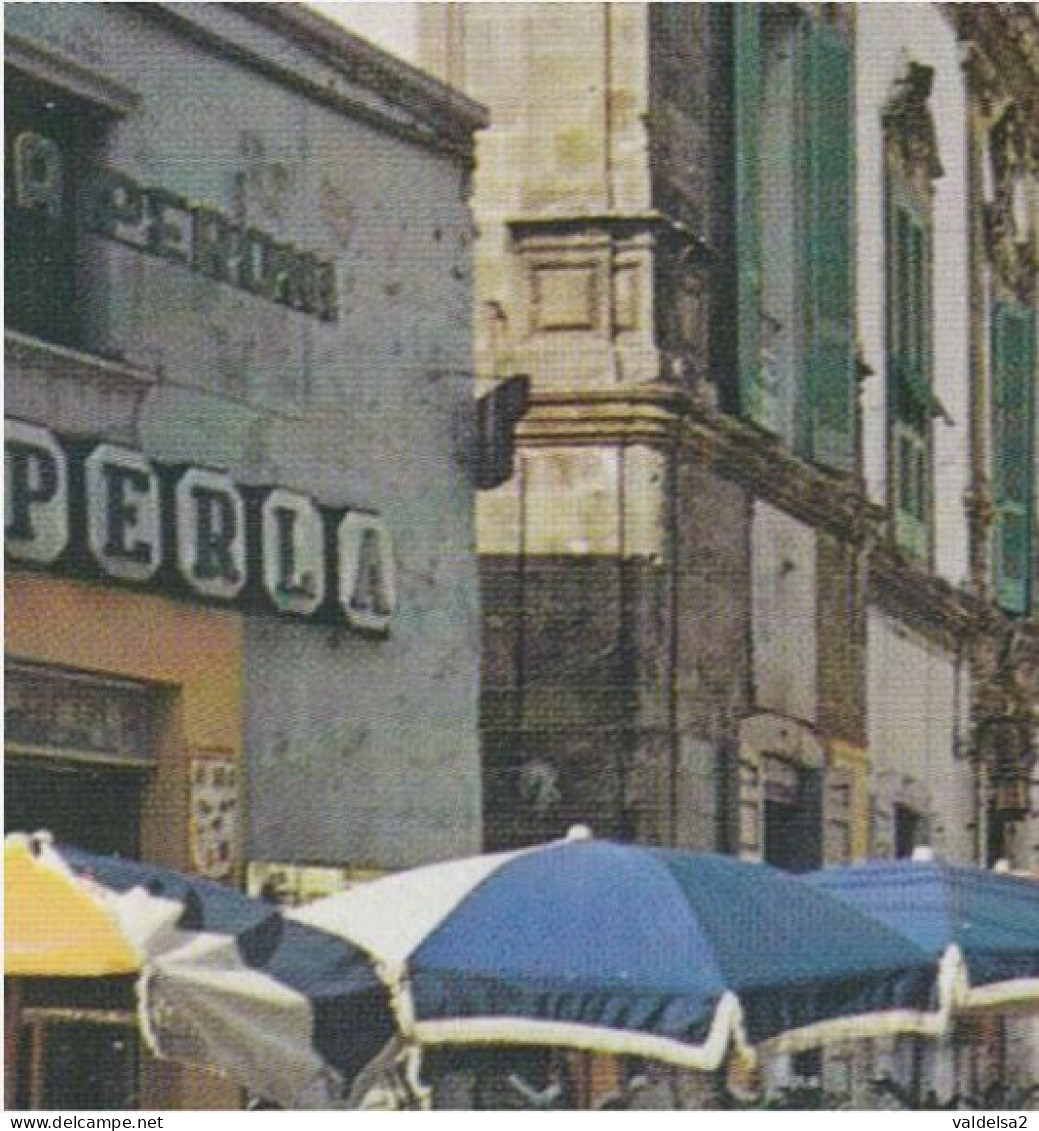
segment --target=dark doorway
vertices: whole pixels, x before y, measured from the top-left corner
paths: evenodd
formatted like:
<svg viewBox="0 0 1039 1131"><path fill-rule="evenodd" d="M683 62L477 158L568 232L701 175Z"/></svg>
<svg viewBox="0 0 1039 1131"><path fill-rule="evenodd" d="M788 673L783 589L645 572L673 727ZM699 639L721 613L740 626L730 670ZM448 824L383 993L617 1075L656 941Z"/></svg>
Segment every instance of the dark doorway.
<svg viewBox="0 0 1039 1131"><path fill-rule="evenodd" d="M764 854L766 863L791 872L807 872L822 867L822 798L820 773L777 758L766 758L766 770L764 815Z"/></svg>
<svg viewBox="0 0 1039 1131"><path fill-rule="evenodd" d="M908 806L896 804L894 809L895 855L897 859L908 859L912 857L915 849L925 843L925 829L923 817L919 812Z"/></svg>
<svg viewBox="0 0 1039 1131"><path fill-rule="evenodd" d="M33 832L47 830L57 840L97 853L135 858L139 856L142 794L146 773L136 769L41 758L19 758L8 755L5 766L5 831Z"/></svg>

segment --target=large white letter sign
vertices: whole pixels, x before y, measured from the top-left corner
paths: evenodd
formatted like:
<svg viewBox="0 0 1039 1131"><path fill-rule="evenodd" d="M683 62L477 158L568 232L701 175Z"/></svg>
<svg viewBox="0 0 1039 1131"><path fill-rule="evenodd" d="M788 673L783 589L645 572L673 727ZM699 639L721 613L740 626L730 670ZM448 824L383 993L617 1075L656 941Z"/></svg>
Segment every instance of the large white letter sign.
<svg viewBox="0 0 1039 1131"><path fill-rule="evenodd" d="M379 632L387 631L396 608L395 564L390 536L383 522L378 516L352 510L346 514L340 524L338 534L339 578L339 599L348 623L356 628Z"/></svg>
<svg viewBox="0 0 1039 1131"><path fill-rule="evenodd" d="M159 479L150 461L139 452L109 444L101 444L86 458L85 469L88 543L93 557L108 575L124 580L144 581L154 577L161 562L161 531Z"/></svg>
<svg viewBox="0 0 1039 1131"><path fill-rule="evenodd" d="M53 563L63 552L69 543L68 491L68 468L66 455L56 437L45 428L5 419L5 550L12 558L39 563Z"/></svg>
<svg viewBox="0 0 1039 1131"><path fill-rule="evenodd" d="M245 513L244 501L227 473L191 467L181 477L176 486L177 566L185 582L199 595L226 600L236 598L247 581Z"/></svg>
<svg viewBox="0 0 1039 1131"><path fill-rule="evenodd" d="M315 504L306 496L280 488L270 491L261 508L262 521L263 585L268 596L280 611L311 616L323 602L325 594L325 561L323 520Z"/></svg>

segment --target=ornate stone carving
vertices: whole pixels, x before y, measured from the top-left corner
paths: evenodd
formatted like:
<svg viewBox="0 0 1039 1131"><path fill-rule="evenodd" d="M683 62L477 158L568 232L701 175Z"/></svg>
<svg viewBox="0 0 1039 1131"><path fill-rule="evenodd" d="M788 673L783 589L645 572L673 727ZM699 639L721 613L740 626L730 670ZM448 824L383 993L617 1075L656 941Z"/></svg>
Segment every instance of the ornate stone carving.
<svg viewBox="0 0 1039 1131"><path fill-rule="evenodd" d="M1011 102L989 131L989 149L995 196L985 207L985 223L987 250L993 265L1003 282L1022 303L1029 304L1034 293L1037 263L1034 231L1030 222L1031 208L1030 194L1037 164L1028 126L1033 116L1028 106L1021 102Z"/></svg>
<svg viewBox="0 0 1039 1131"><path fill-rule="evenodd" d="M1039 713L1035 710L1039 685L1039 634L1034 626L1001 624L974 642L972 675L974 679L973 714L976 721L972 741L973 756L985 770L994 787L995 807L1010 819L1018 819L1027 813L1028 784L1036 761Z"/></svg>
<svg viewBox="0 0 1039 1131"><path fill-rule="evenodd" d="M1029 4L991 4L948 3L942 6L965 46L964 66L969 82L985 113L990 114L1006 98L1034 91L1039 77L1039 13ZM1033 138L1039 137L1039 119L1033 118L1030 128Z"/></svg>
<svg viewBox="0 0 1039 1131"><path fill-rule="evenodd" d="M897 82L883 113L882 119L887 143L893 156L898 158L907 177L928 193L932 181L942 176L944 171L939 156L936 127L929 103L934 77L934 68L911 61L905 76Z"/></svg>

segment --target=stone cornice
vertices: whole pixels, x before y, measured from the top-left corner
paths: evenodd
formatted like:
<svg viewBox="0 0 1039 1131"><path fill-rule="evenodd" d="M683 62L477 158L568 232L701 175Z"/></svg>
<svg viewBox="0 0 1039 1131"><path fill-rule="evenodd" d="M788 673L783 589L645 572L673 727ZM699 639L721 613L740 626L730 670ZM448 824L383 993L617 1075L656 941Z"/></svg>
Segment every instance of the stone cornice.
<svg viewBox="0 0 1039 1131"><path fill-rule="evenodd" d="M698 402L691 402L684 426L683 438L720 473L746 487L757 498L765 500L798 520L869 550L870 600L925 633L941 637L950 647L979 633L999 632L1006 618L996 608L938 578L890 545L885 533L887 513L866 497L863 482L854 476L827 471L814 466L796 456L778 440L744 422Z"/></svg>
<svg viewBox="0 0 1039 1131"><path fill-rule="evenodd" d="M147 390L159 380L156 374L126 362L52 343L9 329L4 330L4 361L8 377L14 379L22 372L40 373L48 377L79 381L89 380L114 389L131 390Z"/></svg>
<svg viewBox="0 0 1039 1131"><path fill-rule="evenodd" d="M218 55L253 69L302 95L416 144L473 161L474 131L489 124L486 109L465 95L361 39L298 3L238 3L206 5L187 3L148 3L133 5L136 11L167 23ZM256 34L261 28L299 49L294 63L291 52L276 50ZM235 26L234 15L249 23ZM254 25L254 34L248 35L249 24Z"/></svg>
<svg viewBox="0 0 1039 1131"><path fill-rule="evenodd" d="M724 476L742 484L754 495L813 527L869 550L870 601L924 632L941 637L949 647L979 635L1008 632L1009 619L997 607L948 583L894 548L886 536L887 512L866 497L863 483L855 476L819 469L796 456L778 440L745 422L693 400L683 425L683 439ZM1032 620L1026 630L1039 637L1039 624Z"/></svg>
<svg viewBox="0 0 1039 1131"><path fill-rule="evenodd" d="M873 547L870 557L870 602L927 635L937 635L947 647L953 648L984 630L989 618L987 609L984 603L934 575L887 543L880 543Z"/></svg>
<svg viewBox="0 0 1039 1131"><path fill-rule="evenodd" d="M841 538L862 541L871 525L877 522L882 512L867 500L861 481L851 475L827 471L809 464L790 451L780 440L737 418L698 401L692 402L684 425L683 440L695 452L721 474L744 486L756 497L763 499L812 526L825 529Z"/></svg>
<svg viewBox="0 0 1039 1131"><path fill-rule="evenodd" d="M350 75L351 80L369 88L413 113L427 116L440 129L460 130L467 134L489 125L489 115L485 108L461 92L391 54L372 45L302 4L277 4L233 3L231 7L247 18L263 24L300 43Z"/></svg>
<svg viewBox="0 0 1039 1131"><path fill-rule="evenodd" d="M514 239L520 242L531 239L562 238L594 234L620 240L646 235L690 249L695 258L709 259L713 253L700 237L684 222L667 213L654 209L643 212L566 215L516 216L509 219L507 225Z"/></svg>
<svg viewBox="0 0 1039 1131"><path fill-rule="evenodd" d="M862 481L854 476L820 469L802 460L771 435L692 396L687 390L658 382L631 386L601 385L581 389L532 391L530 410L516 430L521 446L600 446L638 443L661 447L679 446L720 474L802 522L869 550L870 602L951 648L981 636L1004 636L1016 628L1033 650L1039 649L1039 619L1014 622L988 601L954 587L899 551L885 538L886 512L867 498Z"/></svg>
<svg viewBox="0 0 1039 1131"><path fill-rule="evenodd" d="M136 110L140 100L137 92L50 44L38 43L7 30L4 36L5 64L25 72L38 79L69 91L76 96L119 116L124 116Z"/></svg>
<svg viewBox="0 0 1039 1131"><path fill-rule="evenodd" d="M682 389L657 383L627 386L612 385L563 390L532 390L529 410L517 428L517 441L524 446L594 446L637 443L668 446L677 440L688 398Z"/></svg>

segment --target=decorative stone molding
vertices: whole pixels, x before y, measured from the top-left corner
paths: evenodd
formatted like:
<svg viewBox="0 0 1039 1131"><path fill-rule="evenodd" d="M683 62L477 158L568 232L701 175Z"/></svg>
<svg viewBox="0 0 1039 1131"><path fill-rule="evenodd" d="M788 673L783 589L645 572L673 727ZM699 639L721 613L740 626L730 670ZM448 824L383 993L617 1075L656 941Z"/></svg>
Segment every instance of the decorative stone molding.
<svg viewBox="0 0 1039 1131"><path fill-rule="evenodd" d="M964 505L970 532L970 544L972 585L976 596L982 599L988 599L990 592L988 579L989 537L995 517L995 510L989 478L982 470L975 470L970 489L964 494Z"/></svg>
<svg viewBox="0 0 1039 1131"><path fill-rule="evenodd" d="M890 156L898 159L907 178L920 191L929 195L933 190L932 182L943 175L944 170L939 156L936 128L929 101L933 85L934 68L910 61L905 77L898 81L882 113L882 121Z"/></svg>
<svg viewBox="0 0 1039 1131"><path fill-rule="evenodd" d="M968 3L945 3L942 8L965 46L964 67L971 86L985 112L991 114L999 103L1009 97L1033 95L1039 84L1039 15L1033 5L1021 3L976 4ZM1033 114L1030 128L1033 138L1039 137L1039 119Z"/></svg>
<svg viewBox="0 0 1039 1131"><path fill-rule="evenodd" d="M981 629L987 606L976 597L954 588L942 578L936 576L889 544L881 543L873 548L870 560L870 600L925 636L950 649L955 649L959 641L973 638Z"/></svg>
<svg viewBox="0 0 1039 1131"><path fill-rule="evenodd" d="M825 470L808 463L794 454L777 438L727 413L721 412L701 399L690 400L679 440L715 471L746 488L756 497L765 500L807 524L824 529L840 538L860 543L872 532L878 531L884 511L867 501L863 482L858 476Z"/></svg>
<svg viewBox="0 0 1039 1131"><path fill-rule="evenodd" d="M6 381L5 411L11 416L79 432L81 419L92 416L105 421L105 435L111 439L136 444L138 419L142 403L159 379L158 374L127 363L51 343L8 329L4 336L4 361Z"/></svg>
<svg viewBox="0 0 1039 1131"><path fill-rule="evenodd" d="M759 757L769 755L786 758L807 769L824 769L828 762L826 746L810 725L800 720L769 712L765 712L746 717L739 722L740 758Z"/></svg>
<svg viewBox="0 0 1039 1131"><path fill-rule="evenodd" d="M36 43L8 31L4 40L5 64L50 84L68 91L75 96L118 116L124 116L136 110L140 100L137 92L52 45Z"/></svg>
<svg viewBox="0 0 1039 1131"><path fill-rule="evenodd" d="M513 356L515 365L530 374L535 388L567 388L589 386L604 382L631 384L655 381L660 375L661 360L655 336L654 283L661 233L661 219L654 214L512 219L509 223L514 265Z"/></svg>
<svg viewBox="0 0 1039 1131"><path fill-rule="evenodd" d="M590 387L572 391L541 390L533 392L529 411L517 430L518 440L522 446L601 445L632 443L667 445L675 443L687 398L681 390L664 384L654 383L628 387L612 386Z"/></svg>
<svg viewBox="0 0 1039 1131"><path fill-rule="evenodd" d="M985 204L985 231L987 252L1003 283L1022 304L1029 305L1034 294L1037 268L1036 234L1031 226L1030 187L1037 170L1036 147L1029 133L1029 124L1035 116L1023 102L1010 102L989 132L989 151L994 189L993 200ZM1018 198L1021 194L1025 199L1024 208Z"/></svg>
<svg viewBox="0 0 1039 1131"><path fill-rule="evenodd" d="M979 779L986 783L984 797L1005 821L1019 821L1028 816L1030 784L1039 745L1039 625L1035 620L1020 622L991 609L971 649L971 717L975 721L968 750L978 769Z"/></svg>
<svg viewBox="0 0 1039 1131"><path fill-rule="evenodd" d="M988 630L975 641L972 660L972 675L975 687L974 696L976 718L1007 716L1032 721L1032 726L1039 725L1039 626L1032 624L1005 623L1005 618L988 626Z"/></svg>

